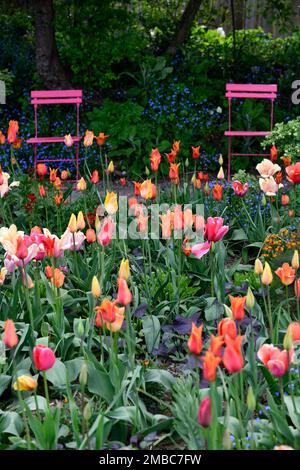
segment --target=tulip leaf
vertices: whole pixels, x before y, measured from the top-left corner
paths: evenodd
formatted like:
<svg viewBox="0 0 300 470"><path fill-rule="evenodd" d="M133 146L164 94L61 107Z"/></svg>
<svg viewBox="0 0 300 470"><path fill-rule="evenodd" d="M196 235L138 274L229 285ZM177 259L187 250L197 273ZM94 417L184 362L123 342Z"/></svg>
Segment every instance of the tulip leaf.
<svg viewBox="0 0 300 470"><path fill-rule="evenodd" d="M48 408L47 401L45 398L45 397L39 395L35 398L37 398L37 402L38 408L41 412L42 411L46 412ZM25 401L28 407L31 411L35 411L37 409L36 405L36 401L34 396L29 396Z"/></svg>
<svg viewBox="0 0 300 470"><path fill-rule="evenodd" d="M88 389L90 393L93 393L105 399L107 403L111 403L112 399L114 395L114 389L110 380L109 375L105 372L98 370L91 365L89 365L88 372Z"/></svg>
<svg viewBox="0 0 300 470"><path fill-rule="evenodd" d="M245 232L242 228L238 229L235 229L232 234L231 239L233 241L240 241L247 240L248 238L247 234Z"/></svg>
<svg viewBox="0 0 300 470"><path fill-rule="evenodd" d="M173 386L175 383L175 379L171 373L165 370L157 369L150 369L145 371L145 382L153 382L158 383L164 386L167 390L171 390Z"/></svg>
<svg viewBox="0 0 300 470"><path fill-rule="evenodd" d="M286 405L288 410L289 416L293 423L296 428L299 429L300 425L300 397L298 397L284 396L284 401Z"/></svg>
<svg viewBox="0 0 300 470"><path fill-rule="evenodd" d="M54 365L51 369L47 370L46 375L48 381L52 383L55 387L65 387L66 383L66 366L58 359L57 359Z"/></svg>
<svg viewBox="0 0 300 470"><path fill-rule="evenodd" d="M142 322L146 345L149 353L152 353L155 348L156 350L159 346L160 340L160 331L161 327L159 319L155 316L151 315L148 315L143 317Z"/></svg>
<svg viewBox="0 0 300 470"><path fill-rule="evenodd" d="M0 397L4 391L5 391L9 384L11 380L11 377L7 375L1 375L0 378Z"/></svg>
<svg viewBox="0 0 300 470"><path fill-rule="evenodd" d="M0 409L0 434L3 433L11 434L17 436L18 436L22 433L23 429L23 422L21 418L18 413L14 412L2 412Z"/></svg>

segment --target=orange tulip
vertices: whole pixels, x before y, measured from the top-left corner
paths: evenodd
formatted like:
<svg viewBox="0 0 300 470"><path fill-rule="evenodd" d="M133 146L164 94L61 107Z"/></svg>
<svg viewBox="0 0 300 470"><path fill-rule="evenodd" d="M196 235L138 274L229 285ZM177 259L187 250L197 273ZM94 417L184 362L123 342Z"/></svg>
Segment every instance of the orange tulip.
<svg viewBox="0 0 300 470"><path fill-rule="evenodd" d="M57 194L54 197L54 201L57 206L61 205L63 199L63 195L61 192Z"/></svg>
<svg viewBox="0 0 300 470"><path fill-rule="evenodd" d="M61 175L61 179L65 181L66 180L69 178L70 174L68 170L62 170Z"/></svg>
<svg viewBox="0 0 300 470"><path fill-rule="evenodd" d="M272 162L276 161L278 157L278 151L275 145L273 145L270 150L270 158Z"/></svg>
<svg viewBox="0 0 300 470"><path fill-rule="evenodd" d="M90 244L95 242L96 240L96 235L95 230L90 228L86 232L86 239L89 244L90 242Z"/></svg>
<svg viewBox="0 0 300 470"><path fill-rule="evenodd" d="M95 308L96 314L96 326L102 326L102 320L106 322L106 321L110 323L114 322L116 318L115 302L110 301L109 299L105 298L102 302L100 306L96 306Z"/></svg>
<svg viewBox="0 0 300 470"><path fill-rule="evenodd" d="M202 340L202 335L203 325L199 326L198 328L194 322L192 324L192 329L191 334L187 343L189 351L193 354L199 355L201 353L203 345Z"/></svg>
<svg viewBox="0 0 300 470"><path fill-rule="evenodd" d="M281 202L283 206L285 206L289 204L290 200L289 196L287 194L283 194L281 198Z"/></svg>
<svg viewBox="0 0 300 470"><path fill-rule="evenodd" d="M57 177L57 173L58 169L51 169L50 167L50 182L53 183L54 183Z"/></svg>
<svg viewBox="0 0 300 470"><path fill-rule="evenodd" d="M234 297L231 295L229 295L229 299L231 304L231 308L233 315L234 319L239 321L243 319L245 315L245 311L244 309L246 301L247 296L241 297Z"/></svg>
<svg viewBox="0 0 300 470"><path fill-rule="evenodd" d="M144 216L142 212L140 212L137 217L137 221L138 231L143 234L144 232L145 234L148 230L148 220L149 216Z"/></svg>
<svg viewBox="0 0 300 470"><path fill-rule="evenodd" d="M241 347L243 339L243 336L237 336L234 340L227 336L225 336L226 347L225 348L223 358L222 360L225 367L229 373L233 373L238 372L244 367L244 359L241 351Z"/></svg>
<svg viewBox="0 0 300 470"><path fill-rule="evenodd" d="M221 357L216 357L211 351L207 351L203 357L200 359L202 359L203 367L203 371L204 379L211 382L216 380L216 371L221 361Z"/></svg>
<svg viewBox="0 0 300 470"><path fill-rule="evenodd" d="M36 171L38 176L43 177L46 175L48 170L47 171L47 166L43 163L39 163L38 165L37 163Z"/></svg>
<svg viewBox="0 0 300 470"><path fill-rule="evenodd" d="M109 136L107 134L106 136L104 132L99 132L99 134L100 135L96 136L96 141L99 146L103 146L105 143L105 142Z"/></svg>
<svg viewBox="0 0 300 470"><path fill-rule="evenodd" d="M41 197L45 197L46 196L46 192L44 186L42 185L38 185L39 194Z"/></svg>
<svg viewBox="0 0 300 470"><path fill-rule="evenodd" d="M135 182L133 182L134 186L134 194L135 196L139 196L140 195L141 183L133 181Z"/></svg>
<svg viewBox="0 0 300 470"><path fill-rule="evenodd" d="M156 197L156 188L155 184L152 183L150 179L146 179L141 185L140 189L140 193L141 197L147 200L150 199L155 199Z"/></svg>
<svg viewBox="0 0 300 470"><path fill-rule="evenodd" d="M283 265L276 270L275 273L280 279L283 285L287 286L293 283L295 279L296 274L294 269L289 265L286 261Z"/></svg>
<svg viewBox="0 0 300 470"><path fill-rule="evenodd" d="M6 140L5 136L2 132L1 130L0 132L0 145L3 145L4 144Z"/></svg>
<svg viewBox="0 0 300 470"><path fill-rule="evenodd" d="M180 149L180 145L181 141L174 141L173 143L172 150L177 153L178 153Z"/></svg>
<svg viewBox="0 0 300 470"><path fill-rule="evenodd" d="M211 336L209 350L211 352L216 356L220 356L221 354L221 349L223 345L224 341L224 340L223 336L214 336L212 333Z"/></svg>
<svg viewBox="0 0 300 470"><path fill-rule="evenodd" d="M169 173L169 177L170 179L173 184L179 184L179 170L180 162L179 164L171 163L170 166Z"/></svg>
<svg viewBox="0 0 300 470"><path fill-rule="evenodd" d="M93 131L86 130L84 138L84 142L83 142L85 147L91 146L93 144L93 140L95 137Z"/></svg>
<svg viewBox="0 0 300 470"><path fill-rule="evenodd" d="M287 167L291 165L292 158L290 157L292 156L285 156L280 158L282 159L282 160L285 167Z"/></svg>
<svg viewBox="0 0 300 470"><path fill-rule="evenodd" d="M19 130L19 125L17 121L11 120L9 122L9 126L7 135L7 139L9 144L13 144L15 141L17 137L17 134Z"/></svg>
<svg viewBox="0 0 300 470"><path fill-rule="evenodd" d="M55 181L53 183L53 187L54 185L55 189L60 190L62 185L61 180L59 177L56 177Z"/></svg>
<svg viewBox="0 0 300 470"><path fill-rule="evenodd" d="M182 249L184 253L184 255L188 257L190 256L192 252L191 247L189 244L189 242L188 238L184 238L182 245Z"/></svg>
<svg viewBox="0 0 300 470"><path fill-rule="evenodd" d="M61 288L63 284L65 279L65 275L63 273L59 268L55 268L54 271L53 279L53 283L56 288Z"/></svg>
<svg viewBox="0 0 300 470"><path fill-rule="evenodd" d="M9 319L5 321L4 326L4 332L3 341L4 345L10 349L14 348L18 343L18 337L16 333L15 326L13 320Z"/></svg>
<svg viewBox="0 0 300 470"><path fill-rule="evenodd" d="M167 157L169 164L173 164L175 161L177 156L177 152L173 150L170 151L172 152L164 154L167 156Z"/></svg>
<svg viewBox="0 0 300 470"><path fill-rule="evenodd" d="M222 197L223 186L219 184L215 184L213 188L212 189L212 194L215 201L221 201Z"/></svg>
<svg viewBox="0 0 300 470"><path fill-rule="evenodd" d="M119 278L118 281L118 286L117 301L122 305L128 305L131 303L132 299L132 295L127 284L127 281L123 278Z"/></svg>
<svg viewBox="0 0 300 470"><path fill-rule="evenodd" d="M161 155L158 150L158 148L154 148L156 149L152 149L150 158L151 164L151 169L155 172L157 172L160 164L161 162Z"/></svg>
<svg viewBox="0 0 300 470"><path fill-rule="evenodd" d="M292 341L295 342L300 342L300 323L298 322L293 322L288 326L287 330L288 332L291 331L292 337Z"/></svg>
<svg viewBox="0 0 300 470"><path fill-rule="evenodd" d="M295 280L294 289L296 297L298 297L300 300L300 278L299 278Z"/></svg>
<svg viewBox="0 0 300 470"><path fill-rule="evenodd" d="M48 279L51 279L53 276L53 268L49 265L48 264L45 268L45 274Z"/></svg>

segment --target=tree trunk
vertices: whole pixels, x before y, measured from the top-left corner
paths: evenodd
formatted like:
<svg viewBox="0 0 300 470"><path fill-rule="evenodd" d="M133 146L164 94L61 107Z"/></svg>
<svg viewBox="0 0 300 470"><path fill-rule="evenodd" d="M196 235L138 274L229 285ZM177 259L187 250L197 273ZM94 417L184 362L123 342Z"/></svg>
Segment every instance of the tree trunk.
<svg viewBox="0 0 300 470"><path fill-rule="evenodd" d="M171 55L175 55L179 48L183 44L187 37L191 29L194 20L198 12L200 7L204 0L189 0L189 1L183 13L181 20L178 25L171 43L168 48L168 51Z"/></svg>
<svg viewBox="0 0 300 470"><path fill-rule="evenodd" d="M60 59L57 48L54 27L54 15L53 0L32 0L35 26L36 52L36 60L37 70L46 88L51 89L65 89L71 87L69 75L65 69Z"/></svg>

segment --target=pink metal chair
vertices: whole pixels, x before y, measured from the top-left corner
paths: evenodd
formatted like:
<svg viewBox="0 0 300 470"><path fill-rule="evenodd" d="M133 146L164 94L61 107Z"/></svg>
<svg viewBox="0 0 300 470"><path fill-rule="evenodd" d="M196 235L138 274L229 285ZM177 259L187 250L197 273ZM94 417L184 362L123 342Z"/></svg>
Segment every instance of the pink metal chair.
<svg viewBox="0 0 300 470"><path fill-rule="evenodd" d="M34 107L35 121L35 137L29 138L26 143L33 144L34 154L34 160L35 172L38 163L71 162L76 166L76 181L79 177L79 143L81 139L79 132L79 108L82 101L82 90L56 90L46 91L43 90L39 91L31 91L31 103ZM42 137L38 136L38 105L52 105L55 104L76 104L76 136L72 136L75 148L75 158L38 159L37 154L37 145L39 144L64 142L64 136L44 136Z"/></svg>
<svg viewBox="0 0 300 470"><path fill-rule="evenodd" d="M233 156L270 156L270 154L256 153L232 153L232 137L239 137L241 136L246 137L251 136L262 137L270 134L273 127L274 103L277 93L277 85L275 84L266 85L262 84L236 84L228 83L226 86L226 96L228 99L228 131L225 131L224 135L228 137L228 180L230 180L231 158ZM231 123L232 119L231 112L231 102L232 98L239 98L267 99L271 100L270 127L270 131L235 131L231 129Z"/></svg>

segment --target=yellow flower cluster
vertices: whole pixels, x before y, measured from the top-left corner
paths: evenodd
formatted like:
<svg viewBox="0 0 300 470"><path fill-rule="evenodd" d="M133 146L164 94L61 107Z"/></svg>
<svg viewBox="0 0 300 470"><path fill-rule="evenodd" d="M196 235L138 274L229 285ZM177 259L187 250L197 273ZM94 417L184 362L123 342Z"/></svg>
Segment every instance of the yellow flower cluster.
<svg viewBox="0 0 300 470"><path fill-rule="evenodd" d="M293 250L300 249L300 229L296 230L288 230L287 228L283 228L276 234L274 233L267 236L265 240L262 252L262 256L266 258L274 258L278 257L283 254L287 250Z"/></svg>

